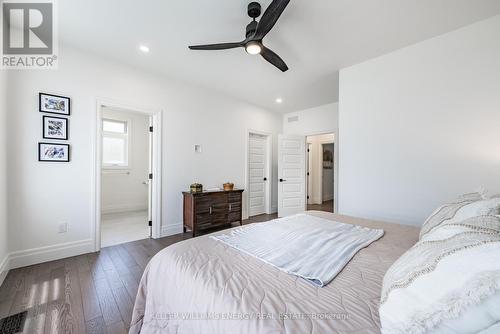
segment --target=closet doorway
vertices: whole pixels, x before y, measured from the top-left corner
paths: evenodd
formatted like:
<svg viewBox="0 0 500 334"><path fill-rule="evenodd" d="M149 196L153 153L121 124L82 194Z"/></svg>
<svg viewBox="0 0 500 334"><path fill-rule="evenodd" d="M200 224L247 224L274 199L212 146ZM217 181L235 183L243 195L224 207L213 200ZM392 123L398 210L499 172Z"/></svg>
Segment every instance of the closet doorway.
<svg viewBox="0 0 500 334"><path fill-rule="evenodd" d="M335 153L335 135L332 133L311 136L307 136L307 178L307 209L311 210L331 212L335 212L335 172L336 168Z"/></svg>

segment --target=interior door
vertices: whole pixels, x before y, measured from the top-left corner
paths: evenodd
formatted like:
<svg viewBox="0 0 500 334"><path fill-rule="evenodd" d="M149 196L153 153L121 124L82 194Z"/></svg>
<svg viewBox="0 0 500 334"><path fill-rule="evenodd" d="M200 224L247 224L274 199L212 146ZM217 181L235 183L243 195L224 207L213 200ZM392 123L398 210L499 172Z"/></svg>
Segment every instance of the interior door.
<svg viewBox="0 0 500 334"><path fill-rule="evenodd" d="M268 182L267 163L267 136L250 133L249 140L249 155L248 159L249 163L249 217L266 213L266 207L267 197L266 186Z"/></svg>
<svg viewBox="0 0 500 334"><path fill-rule="evenodd" d="M306 160L305 137L293 135L279 135L278 140L278 215L280 217L287 216L302 212L306 210Z"/></svg>

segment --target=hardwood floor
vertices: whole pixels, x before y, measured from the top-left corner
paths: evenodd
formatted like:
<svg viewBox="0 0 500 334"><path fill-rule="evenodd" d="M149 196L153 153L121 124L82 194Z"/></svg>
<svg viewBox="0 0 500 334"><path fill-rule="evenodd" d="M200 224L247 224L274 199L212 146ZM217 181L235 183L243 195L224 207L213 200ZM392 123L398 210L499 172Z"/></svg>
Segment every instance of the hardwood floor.
<svg viewBox="0 0 500 334"><path fill-rule="evenodd" d="M308 204L308 210L324 211L329 212L333 212L333 200L329 200L331 201L326 201L321 204Z"/></svg>
<svg viewBox="0 0 500 334"><path fill-rule="evenodd" d="M145 267L151 258L162 249L177 242L191 238L190 232L158 239L147 239L104 248L98 253L92 253L22 268L11 270L0 288L0 319L24 311L28 312L23 333L28 334L105 333L110 334L127 333L131 318L133 306L139 282ZM276 218L276 214L257 216L243 222L243 224L266 221Z"/></svg>

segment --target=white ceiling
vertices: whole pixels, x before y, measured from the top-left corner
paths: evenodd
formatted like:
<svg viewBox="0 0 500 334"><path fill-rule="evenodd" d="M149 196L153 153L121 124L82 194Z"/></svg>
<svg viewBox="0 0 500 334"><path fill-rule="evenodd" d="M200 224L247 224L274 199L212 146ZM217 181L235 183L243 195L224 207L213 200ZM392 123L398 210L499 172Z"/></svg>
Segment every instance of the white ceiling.
<svg viewBox="0 0 500 334"><path fill-rule="evenodd" d="M147 0L59 0L59 32L62 42L125 63L150 71L161 72L172 78L211 88L270 110L284 112L299 110L338 101L338 73L340 69L490 17L500 13L500 1L496 0L292 0L275 27L264 41L266 45L280 55L291 69L284 74L257 56L250 56L242 49L222 51L189 51L187 45L239 41L244 39L245 26L251 21L245 11L250 0L181 0L177 1ZM140 44L148 45L152 51L146 55L137 50ZM274 102L278 96L285 101L279 105ZM266 8L271 0L262 0L261 4Z"/></svg>

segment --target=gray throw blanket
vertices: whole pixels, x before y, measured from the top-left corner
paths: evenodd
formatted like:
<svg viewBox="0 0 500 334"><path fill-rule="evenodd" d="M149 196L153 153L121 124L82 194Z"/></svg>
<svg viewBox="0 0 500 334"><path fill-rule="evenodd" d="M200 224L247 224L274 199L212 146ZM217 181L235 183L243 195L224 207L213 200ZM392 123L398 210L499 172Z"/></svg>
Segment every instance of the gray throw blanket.
<svg viewBox="0 0 500 334"><path fill-rule="evenodd" d="M255 257L287 273L301 277L308 281L316 286L323 287L335 278L357 252L383 236L384 231L380 229L372 229L355 225L336 222L305 214L299 214L292 216L273 220L268 222L250 225L234 230L230 233L211 237L245 253Z"/></svg>

